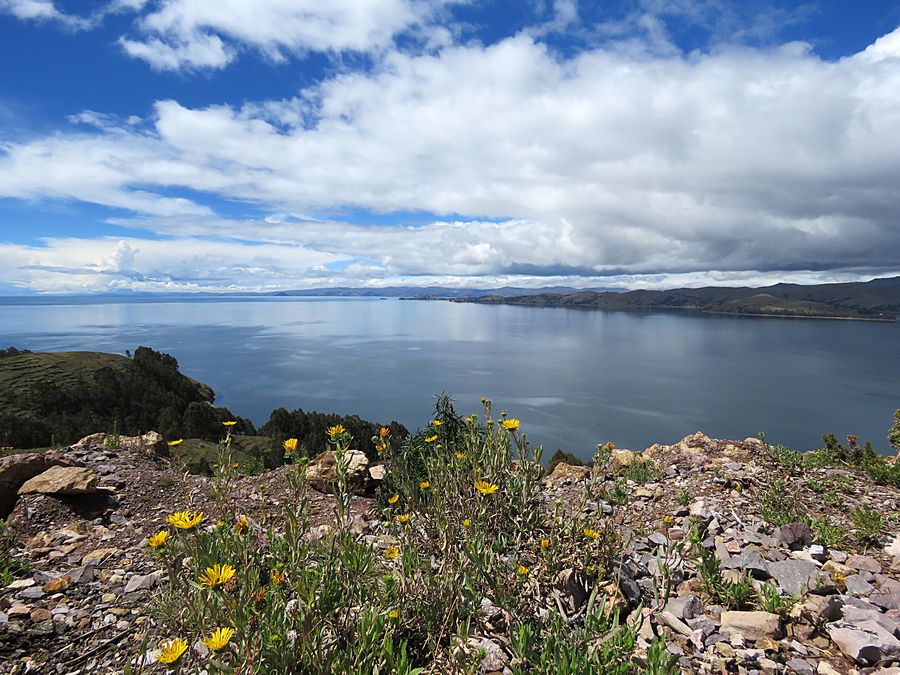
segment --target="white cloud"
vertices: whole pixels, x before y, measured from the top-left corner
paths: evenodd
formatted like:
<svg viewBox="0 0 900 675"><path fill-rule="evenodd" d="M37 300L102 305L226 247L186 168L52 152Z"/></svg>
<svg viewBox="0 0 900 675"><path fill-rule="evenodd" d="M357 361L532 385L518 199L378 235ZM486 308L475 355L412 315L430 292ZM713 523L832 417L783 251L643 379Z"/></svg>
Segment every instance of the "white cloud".
<svg viewBox="0 0 900 675"><path fill-rule="evenodd" d="M595 49L565 60L524 34L490 46L462 45L419 56L388 51L374 72L339 74L295 99L193 109L173 100L157 102L152 128L118 123L96 113L83 113L77 120L102 127L92 133L63 133L0 147L0 198L81 200L134 212L116 221L169 235L256 240L326 256L331 267L306 278L459 278L469 275L522 279L630 275L689 275L714 270L744 278L780 271L896 273L900 252L900 229L896 217L900 196L900 28L862 52L833 63L821 59L806 45L789 44L775 49L723 48L711 54L636 56L618 49ZM382 214L417 211L438 216L415 227L347 225L336 221L350 208ZM301 213L306 220L276 217L244 221L223 219L216 200L243 201L266 214ZM134 243L136 266L145 256L145 243ZM266 267L242 264L241 271Z"/></svg>
<svg viewBox="0 0 900 675"><path fill-rule="evenodd" d="M0 0L0 13L8 13L23 21L49 21L56 22L70 29L77 30L83 30L91 27L91 21L80 17L62 12L57 8L52 0Z"/></svg>
<svg viewBox="0 0 900 675"><path fill-rule="evenodd" d="M425 24L441 6L453 0L282 0L220 0L214 3L203 0L166 0L139 20L140 38L123 38L120 42L128 54L146 61L156 69L169 70L225 67L241 48L255 49L276 62L284 59L286 53L359 51L383 50L393 45L394 36Z"/></svg>

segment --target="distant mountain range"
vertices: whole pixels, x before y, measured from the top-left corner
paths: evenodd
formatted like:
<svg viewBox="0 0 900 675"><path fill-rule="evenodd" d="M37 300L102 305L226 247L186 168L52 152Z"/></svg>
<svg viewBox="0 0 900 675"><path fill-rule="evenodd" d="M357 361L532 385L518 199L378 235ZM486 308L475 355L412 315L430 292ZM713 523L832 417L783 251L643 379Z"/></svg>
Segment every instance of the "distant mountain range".
<svg viewBox="0 0 900 675"><path fill-rule="evenodd" d="M532 306L586 308L609 310L688 310L713 313L757 316L767 316L895 321L900 311L900 276L863 282L804 285L782 283L760 288L738 287L724 287L682 288L662 291L640 290L613 293L580 290L572 292L544 292L525 294L493 294L451 299L456 302L470 302L486 304L511 304Z"/></svg>
<svg viewBox="0 0 900 675"><path fill-rule="evenodd" d="M559 286L535 288L505 287L493 289L478 289L432 286L392 286L379 288L365 287L334 287L315 289L303 289L268 292L258 295L273 296L313 296L375 297L428 298L440 299L451 298L476 298L488 296L514 297L524 295L549 294L570 294L587 290L595 292L616 292L616 289L595 287L588 289L579 289Z"/></svg>

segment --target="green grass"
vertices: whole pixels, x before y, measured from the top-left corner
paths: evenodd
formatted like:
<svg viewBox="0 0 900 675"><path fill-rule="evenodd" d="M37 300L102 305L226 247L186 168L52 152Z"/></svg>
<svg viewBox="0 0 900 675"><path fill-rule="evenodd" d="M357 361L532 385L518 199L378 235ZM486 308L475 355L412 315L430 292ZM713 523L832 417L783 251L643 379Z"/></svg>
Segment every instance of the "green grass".
<svg viewBox="0 0 900 675"><path fill-rule="evenodd" d="M66 389L75 389L93 381L95 375L102 368L108 367L119 372L126 372L132 365L130 359L120 355L96 352L55 352L51 353L27 353L0 359L0 408L6 411L30 415L31 411L18 407L29 398L33 387L43 382L52 382Z"/></svg>
<svg viewBox="0 0 900 675"><path fill-rule="evenodd" d="M282 447L271 438L263 436L233 436L231 462L237 464L237 473L244 475L255 475L282 466L284 453ZM193 473L200 473L211 475L219 460L220 444L198 439L185 439L181 444L172 448L173 453L178 461Z"/></svg>
<svg viewBox="0 0 900 675"><path fill-rule="evenodd" d="M30 564L26 559L13 554L17 541L16 533L8 527L4 520L0 520L0 587L3 587L11 583L14 579L27 573L30 569Z"/></svg>

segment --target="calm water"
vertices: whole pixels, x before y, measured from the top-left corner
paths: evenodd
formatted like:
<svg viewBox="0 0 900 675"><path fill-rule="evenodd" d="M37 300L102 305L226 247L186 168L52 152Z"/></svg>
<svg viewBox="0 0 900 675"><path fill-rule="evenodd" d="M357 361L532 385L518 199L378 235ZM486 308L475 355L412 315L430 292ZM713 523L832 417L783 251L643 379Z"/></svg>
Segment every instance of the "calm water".
<svg viewBox="0 0 900 675"><path fill-rule="evenodd" d="M74 300L30 303L12 299L0 305L0 345L37 350L93 350L119 353L143 344L176 356L183 372L214 387L218 402L261 425L275 406L352 413L377 421L397 419L413 429L430 421L434 394L450 392L463 414L480 410L479 396L492 397L495 407L523 420L523 428L550 453L559 446L587 458L598 441L613 440L619 447L642 448L654 442L672 442L699 429L718 438L743 438L765 430L770 440L805 449L818 446L822 432L855 433L884 452L893 409L900 407L900 324L807 320L728 318L669 313L645 314L368 299L277 299L149 302Z"/></svg>

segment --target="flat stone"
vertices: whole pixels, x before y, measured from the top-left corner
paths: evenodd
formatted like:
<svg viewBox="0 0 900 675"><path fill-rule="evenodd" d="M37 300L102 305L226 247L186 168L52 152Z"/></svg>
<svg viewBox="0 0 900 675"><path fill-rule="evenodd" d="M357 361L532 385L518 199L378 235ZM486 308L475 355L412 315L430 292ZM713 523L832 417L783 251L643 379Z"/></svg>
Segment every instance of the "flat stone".
<svg viewBox="0 0 900 675"><path fill-rule="evenodd" d="M31 611L30 616L32 622L37 623L50 620L52 619L52 615L50 611L44 608L37 608Z"/></svg>
<svg viewBox="0 0 900 675"><path fill-rule="evenodd" d="M748 641L755 641L766 637L777 638L781 635L781 618L776 614L760 611L724 611L721 616L721 633L729 635L739 635Z"/></svg>
<svg viewBox="0 0 900 675"><path fill-rule="evenodd" d="M807 661L800 659L791 659L784 664L790 671L798 674L799 675L814 675L816 671L814 667Z"/></svg>
<svg viewBox="0 0 900 675"><path fill-rule="evenodd" d="M843 654L860 665L872 665L884 659L889 659L900 655L900 641L879 624L873 621L862 621L854 624L842 621L827 624L826 628L830 637L838 646Z"/></svg>
<svg viewBox="0 0 900 675"><path fill-rule="evenodd" d="M756 549L746 548L739 554L722 563L721 567L725 569L744 570L750 573L754 578L761 579L767 579L770 575L769 568L771 563L765 561Z"/></svg>
<svg viewBox="0 0 900 675"><path fill-rule="evenodd" d="M874 591L874 587L869 583L863 579L861 575L856 574L847 577L845 580L845 584L847 593L858 596L868 596Z"/></svg>
<svg viewBox="0 0 900 675"><path fill-rule="evenodd" d="M22 590L17 594L20 598L33 600L43 598L45 594L41 587L32 586Z"/></svg>
<svg viewBox="0 0 900 675"><path fill-rule="evenodd" d="M44 584L43 589L45 593L56 593L64 590L71 586L72 582L71 577L64 575L53 579Z"/></svg>
<svg viewBox="0 0 900 675"><path fill-rule="evenodd" d="M876 559L871 556L863 555L851 555L847 560L845 564L850 568L856 570L862 570L874 573L881 573L882 569L880 564Z"/></svg>
<svg viewBox="0 0 900 675"><path fill-rule="evenodd" d="M103 548L97 549L85 555L82 559L82 565L95 565L99 563L109 556L116 555L122 553L121 549L113 547L108 548Z"/></svg>
<svg viewBox="0 0 900 675"><path fill-rule="evenodd" d="M132 577L125 586L124 593L131 593L140 590L145 590L153 588L159 580L159 576L156 572L145 575L136 575Z"/></svg>
<svg viewBox="0 0 900 675"><path fill-rule="evenodd" d="M17 590L27 588L35 585L36 583L34 579L30 578L21 579L15 580L9 584L4 588L7 590Z"/></svg>
<svg viewBox="0 0 900 675"><path fill-rule="evenodd" d="M682 597L673 597L669 599L665 609L681 620L688 620L693 619L702 613L702 603L699 597L693 594Z"/></svg>
<svg viewBox="0 0 900 675"><path fill-rule="evenodd" d="M18 491L19 495L32 494L68 495L86 494L95 492L99 477L93 470L85 467L74 467L54 466L31 478L21 485Z"/></svg>
<svg viewBox="0 0 900 675"><path fill-rule="evenodd" d="M900 592L893 592L891 593L881 593L872 595L868 598L871 603L885 610L895 610L900 609Z"/></svg>
<svg viewBox="0 0 900 675"><path fill-rule="evenodd" d="M801 560L789 559L783 561L768 563L768 572L776 581L783 592L793 595L798 595L807 591L815 586L819 570L815 563Z"/></svg>

